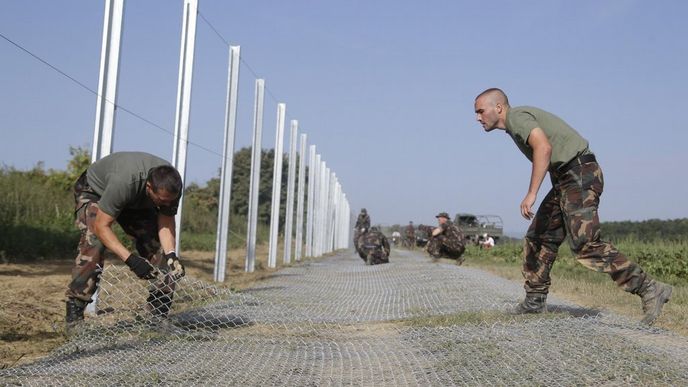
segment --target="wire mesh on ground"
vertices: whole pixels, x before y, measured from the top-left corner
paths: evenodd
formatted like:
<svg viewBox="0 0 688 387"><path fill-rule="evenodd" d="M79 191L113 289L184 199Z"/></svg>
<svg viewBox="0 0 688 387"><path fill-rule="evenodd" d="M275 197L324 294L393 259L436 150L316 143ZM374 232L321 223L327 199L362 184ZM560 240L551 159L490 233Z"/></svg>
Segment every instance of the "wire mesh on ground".
<svg viewBox="0 0 688 387"><path fill-rule="evenodd" d="M126 384L333 385L572 385L681 384L688 380L688 339L657 328L645 327L620 316L588 310L552 297L553 312L541 316L511 317L505 309L523 295L521 285L474 269L435 263L415 252L394 250L390 264L367 266L351 252L283 269L258 286L239 293L187 277L177 283L172 313L166 319L153 318L146 304L149 283L135 279L125 267L109 266L102 275L99 314L77 328L69 342L41 361L0 371L1 384L98 385Z"/></svg>

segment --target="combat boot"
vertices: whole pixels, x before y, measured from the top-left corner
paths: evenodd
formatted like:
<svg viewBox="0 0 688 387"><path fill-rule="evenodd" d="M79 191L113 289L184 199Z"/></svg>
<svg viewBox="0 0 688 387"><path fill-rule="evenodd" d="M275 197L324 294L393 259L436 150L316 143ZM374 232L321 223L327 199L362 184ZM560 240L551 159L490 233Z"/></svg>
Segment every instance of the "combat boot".
<svg viewBox="0 0 688 387"><path fill-rule="evenodd" d="M65 321L68 326L73 326L84 319L84 313L87 303L84 301L77 299L71 298L66 301L66 310Z"/></svg>
<svg viewBox="0 0 688 387"><path fill-rule="evenodd" d="M637 294L641 297L642 303L642 309L645 314L641 322L643 324L652 325L661 313L664 304L670 300L672 294L673 288L669 285L654 280L646 279L641 286L641 287Z"/></svg>
<svg viewBox="0 0 688 387"><path fill-rule="evenodd" d="M514 307L511 311L512 314L528 314L543 313L547 311L546 304L547 294L531 293L527 293L525 299Z"/></svg>

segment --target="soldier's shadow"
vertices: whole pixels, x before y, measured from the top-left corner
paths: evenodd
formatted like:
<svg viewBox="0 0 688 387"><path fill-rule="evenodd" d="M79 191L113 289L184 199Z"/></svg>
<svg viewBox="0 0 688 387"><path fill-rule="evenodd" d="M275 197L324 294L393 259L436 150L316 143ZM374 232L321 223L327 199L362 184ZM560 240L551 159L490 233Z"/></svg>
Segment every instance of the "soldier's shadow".
<svg viewBox="0 0 688 387"><path fill-rule="evenodd" d="M555 304L548 304L547 307L548 312L553 313L561 313L570 315L570 316L579 318L586 317L594 317L599 315L603 312L601 310L593 308L588 308L580 306L563 305Z"/></svg>

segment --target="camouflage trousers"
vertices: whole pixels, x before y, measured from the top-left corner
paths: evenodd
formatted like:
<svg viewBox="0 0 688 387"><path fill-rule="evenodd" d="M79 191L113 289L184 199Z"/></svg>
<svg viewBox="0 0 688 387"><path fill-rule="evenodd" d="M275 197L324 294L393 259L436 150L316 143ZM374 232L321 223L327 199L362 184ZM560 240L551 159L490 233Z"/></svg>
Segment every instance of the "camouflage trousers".
<svg viewBox="0 0 688 387"><path fill-rule="evenodd" d="M362 235L361 231L357 228L354 232L353 240L355 249L360 255L359 240Z"/></svg>
<svg viewBox="0 0 688 387"><path fill-rule="evenodd" d="M436 258L442 258L459 259L463 254L465 250L465 247L462 241L459 241L441 234L430 238L427 244L426 249L430 255Z"/></svg>
<svg viewBox="0 0 688 387"><path fill-rule="evenodd" d="M530 225L525 238L524 247L522 272L525 279L525 289L527 293L547 294L551 284L550 271L555 261L560 246L569 234L569 245L577 260L588 269L609 274L618 286L631 293L637 293L646 276L641 267L619 252L612 244L601 240L598 213L600 197L603 191L603 174L596 161L575 166L561 175L551 174L553 187L543 200L535 216Z"/></svg>
<svg viewBox="0 0 688 387"><path fill-rule="evenodd" d="M97 289L103 267L105 247L95 234L95 220L99 210L98 202L99 198L85 183L85 175L81 177L75 186L75 224L81 233L75 265L72 270L72 279L66 292L66 297L91 302L93 295ZM160 267L166 271L166 262L162 262L162 258L158 234L157 215L153 209L147 210L125 210L118 216L116 220L126 234L134 240L138 254L147 259L154 265ZM161 292L166 294L174 291L174 284L168 286L160 280L151 281L151 294Z"/></svg>

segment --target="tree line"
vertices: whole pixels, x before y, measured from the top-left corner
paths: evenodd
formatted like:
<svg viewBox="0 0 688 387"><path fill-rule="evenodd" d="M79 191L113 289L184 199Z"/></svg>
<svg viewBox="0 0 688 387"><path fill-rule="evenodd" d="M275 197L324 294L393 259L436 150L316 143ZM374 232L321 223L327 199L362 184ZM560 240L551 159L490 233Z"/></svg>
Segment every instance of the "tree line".
<svg viewBox="0 0 688 387"><path fill-rule="evenodd" d="M70 150L71 159L64 170L45 169L43 162L38 162L31 170L21 171L9 166L0 166L0 262L25 261L46 258L73 258L80 235L74 226L74 202L72 190L73 184L90 163L90 151L73 146ZM211 179L203 186L193 183L185 185L182 215L182 249L214 250L217 223L220 180L219 176ZM230 213L230 248L240 247L245 243L242 238L245 234L249 198L251 147L238 150L234 153ZM261 172L259 188L258 223L257 243L266 243L270 220L274 158L274 149L261 151ZM287 196L288 167L289 161L287 155L283 155L280 203L280 231L284 230ZM298 176L299 163L296 159L296 176ZM118 234L125 239L120 229Z"/></svg>
<svg viewBox="0 0 688 387"><path fill-rule="evenodd" d="M72 187L76 179L90 165L90 152L84 148L70 147L69 152L71 157L64 170L45 169L41 161L31 170L21 171L9 166L0 166L0 262L31 260L45 258L72 258L76 251L79 234L74 225L74 207ZM184 193L182 249L214 250L220 183L219 175L211 179L202 186L195 183L187 184ZM653 219L640 221L605 222L601 224L603 239L615 241L632 239L643 242L670 241L688 241L688 218L667 220ZM230 213L230 249L244 245L249 197L251 148L242 148L234 153ZM258 225L258 244L267 242L270 219L274 157L274 148L261 151L261 172L259 188ZM284 230L287 196L288 158L283 154L279 223L280 231ZM296 172L297 177L299 164L297 159ZM395 225L399 230L403 225Z"/></svg>

